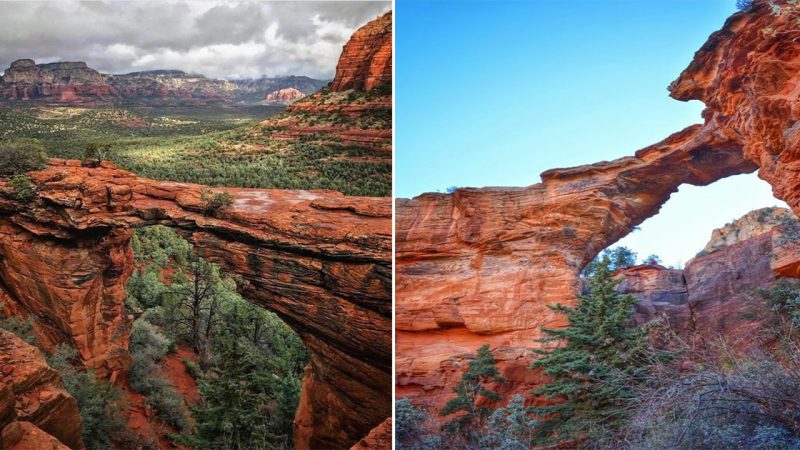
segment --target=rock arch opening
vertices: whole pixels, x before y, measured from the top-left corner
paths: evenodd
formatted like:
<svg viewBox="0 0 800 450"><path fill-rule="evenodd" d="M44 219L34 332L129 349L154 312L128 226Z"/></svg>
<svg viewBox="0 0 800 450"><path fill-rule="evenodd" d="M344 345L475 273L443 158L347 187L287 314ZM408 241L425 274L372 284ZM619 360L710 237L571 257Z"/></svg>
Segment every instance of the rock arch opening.
<svg viewBox="0 0 800 450"><path fill-rule="evenodd" d="M274 313L245 301L237 292L237 282L245 282L208 261L187 241L170 228L160 225L136 227L131 242L135 261L132 273L125 286L127 295L125 309L133 318L129 349L132 361L127 371L127 384L141 396L129 393L132 408L127 408L130 419L148 424L132 431L146 441L155 441L159 435L153 431L165 423L185 433L191 417L199 439L215 446L227 447L257 442L279 448L293 447L293 422L298 408L303 375L308 362L308 352L298 335ZM261 411L265 417L253 424L249 419L253 411ZM144 403L157 413L158 422L143 412ZM197 409L194 413L183 403ZM266 383L262 380L281 380Z"/></svg>
<svg viewBox="0 0 800 450"><path fill-rule="evenodd" d="M726 177L706 186L681 185L678 190L666 201L657 214L647 219L633 231L606 248L627 247L639 256L635 260L641 264L651 255L659 256L659 264L680 269L706 247L714 230L732 222L754 210L771 207L788 208L787 204L773 196L770 185L757 177L755 173Z"/></svg>

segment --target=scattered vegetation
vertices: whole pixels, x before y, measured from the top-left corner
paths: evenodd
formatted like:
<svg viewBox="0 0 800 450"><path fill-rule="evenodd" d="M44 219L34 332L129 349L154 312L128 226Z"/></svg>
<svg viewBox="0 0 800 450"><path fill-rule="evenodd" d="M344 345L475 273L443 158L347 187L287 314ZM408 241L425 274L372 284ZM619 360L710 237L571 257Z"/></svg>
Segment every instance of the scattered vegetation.
<svg viewBox="0 0 800 450"><path fill-rule="evenodd" d="M44 146L38 141L34 139L15 138L0 140L0 175L9 176L43 168L47 161L47 152Z"/></svg>
<svg viewBox="0 0 800 450"><path fill-rule="evenodd" d="M154 326L141 318L134 322L131 335L129 348L132 358L128 379L132 388L143 395L149 404L155 409L162 420L180 431L186 428L188 424L188 420L184 411L184 402L177 392L169 385L159 366L170 348L170 341L163 335L156 330Z"/></svg>
<svg viewBox="0 0 800 450"><path fill-rule="evenodd" d="M13 192L14 198L21 202L30 202L36 199L37 195L37 189L30 177L26 174L18 174L13 176L10 182Z"/></svg>
<svg viewBox="0 0 800 450"><path fill-rule="evenodd" d="M105 380L99 379L91 372L85 372L75 366L76 354L72 348L63 344L57 347L54 353L47 358L49 366L61 373L65 388L76 400L83 423L83 440L87 450L105 450L112 447L111 438L124 432L124 419L121 414L121 396L119 388L115 387Z"/></svg>
<svg viewBox="0 0 800 450"><path fill-rule="evenodd" d="M25 321L13 316L5 316L3 310L3 305L0 301L0 328L10 332L29 344L38 347L39 344L34 332L30 321Z"/></svg>
<svg viewBox="0 0 800 450"><path fill-rule="evenodd" d="M67 345L61 344L49 355L45 352L48 365L60 373L66 390L76 400L82 420L82 437L87 450L104 450L111 448L112 438L122 439L125 434L124 420L120 413L122 409L120 390L104 380L95 377L94 372L87 372L78 366L75 351ZM14 317L3 317L1 302L0 304L0 328L12 333L29 344L41 348L30 321L24 321Z"/></svg>
<svg viewBox="0 0 800 450"><path fill-rule="evenodd" d="M260 121L283 110L275 107L238 108L170 108L91 109L65 108L0 108L0 137L36 138L43 142L52 157L83 159L88 145L111 146L112 154L95 158L113 160L118 166L148 178L229 187L298 189L331 189L350 195L391 196L391 154L387 151L343 144L328 134L312 135L303 140L279 140L272 135L283 130L281 125L262 125ZM0 153L0 168L4 164Z"/></svg>
<svg viewBox="0 0 800 450"><path fill-rule="evenodd" d="M233 199L230 193L226 191L221 191L215 192L208 190L204 190L201 194L201 202L204 213L208 215L212 215L221 209L232 206L233 202Z"/></svg>

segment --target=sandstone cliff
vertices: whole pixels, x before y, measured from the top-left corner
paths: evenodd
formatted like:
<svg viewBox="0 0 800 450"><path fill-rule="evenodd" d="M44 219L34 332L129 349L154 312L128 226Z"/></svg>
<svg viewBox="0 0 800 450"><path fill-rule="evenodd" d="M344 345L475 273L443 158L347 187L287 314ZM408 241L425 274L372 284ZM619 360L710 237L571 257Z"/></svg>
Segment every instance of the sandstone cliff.
<svg viewBox="0 0 800 450"><path fill-rule="evenodd" d="M774 338L769 327L764 325L769 315L759 310L762 303L755 290L771 286L780 276L786 266L800 260L800 249L788 242L783 232L787 227L797 225L790 211L782 208L767 208L753 211L725 226L715 230L706 248L714 249L690 260L683 269L670 269L657 265L636 266L619 271L615 276L622 279L619 289L636 297L639 301L635 306L634 320L640 325L664 314L672 329L685 339L699 345L711 343L723 338L740 349L751 349L770 342ZM787 225L783 218L791 218L794 225Z"/></svg>
<svg viewBox="0 0 800 450"><path fill-rule="evenodd" d="M784 208L770 207L752 211L747 214L720 228L714 230L710 240L703 249L701 253L709 253L739 242L752 238L771 230L777 226L784 224L787 221L792 221L797 219L792 212Z"/></svg>
<svg viewBox="0 0 800 450"><path fill-rule="evenodd" d="M290 106L286 113L264 122L265 126L270 128L275 139L317 138L334 142L392 152L392 71L391 67L392 47L392 12L388 13L368 23L355 32L344 48L339 60L336 76L329 88L308 96Z"/></svg>
<svg viewBox="0 0 800 450"><path fill-rule="evenodd" d="M774 16L767 2L757 2L752 11L734 14L720 31L713 34L669 90L679 100L696 99L705 102L704 124L690 127L627 158L569 169L559 169L542 173L542 183L522 188L459 189L451 195L426 194L411 200L397 200L397 396L409 395L418 404L436 409L452 396L451 390L465 366L465 360L484 342L496 349L507 379L506 392L526 393L535 381L527 349L534 345L541 326L556 327L564 322L544 306L555 302L572 303L578 287L578 271L601 250L616 241L645 219L653 215L682 182L701 186L730 175L755 171L772 186L775 196L786 201L796 214L800 211L800 127L800 75L797 13ZM799 272L797 264L778 264L773 268L783 275ZM715 300L702 300L713 314ZM711 274L695 273L699 284ZM680 287L669 295L680 296ZM741 249L742 257L750 250Z"/></svg>
<svg viewBox="0 0 800 450"><path fill-rule="evenodd" d="M60 449L64 448L83 449L81 434L82 421L75 400L64 390L60 375L48 366L40 351L5 330L0 329L0 449L42 449L47 448Z"/></svg>
<svg viewBox="0 0 800 450"><path fill-rule="evenodd" d="M353 89L368 91L384 83L391 83L392 75L392 16L390 12L368 23L355 32L344 48L338 63L335 77L331 85L331 90L338 91Z"/></svg>

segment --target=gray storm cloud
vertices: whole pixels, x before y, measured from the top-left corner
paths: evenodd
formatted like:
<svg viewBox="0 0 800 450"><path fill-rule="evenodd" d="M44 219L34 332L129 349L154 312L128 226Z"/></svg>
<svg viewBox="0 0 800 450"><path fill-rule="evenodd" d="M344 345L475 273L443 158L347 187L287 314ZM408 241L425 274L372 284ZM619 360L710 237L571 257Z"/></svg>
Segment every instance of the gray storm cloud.
<svg viewBox="0 0 800 450"><path fill-rule="evenodd" d="M58 2L0 2L0 70L6 69L13 60L30 57L38 62L69 61L85 61L100 72L117 73L156 69L178 69L218 78L250 78L262 76L303 75L319 78L332 78L341 49L355 29L392 8L390 2L282 2L120 1L93 2L62 1Z"/></svg>

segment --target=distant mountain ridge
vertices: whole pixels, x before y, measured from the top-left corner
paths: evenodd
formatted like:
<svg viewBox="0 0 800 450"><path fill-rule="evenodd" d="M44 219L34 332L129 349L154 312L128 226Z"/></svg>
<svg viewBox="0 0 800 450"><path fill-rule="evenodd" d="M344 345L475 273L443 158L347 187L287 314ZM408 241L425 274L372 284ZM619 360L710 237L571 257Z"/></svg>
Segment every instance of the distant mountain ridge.
<svg viewBox="0 0 800 450"><path fill-rule="evenodd" d="M330 82L302 76L293 76L237 80L223 80L209 78L201 74L190 73L174 69L141 71L122 74L104 74L90 67L84 62L62 62L37 64L31 59L20 59L13 62L0 79L0 104L16 104L23 102L70 105L99 106L120 103L200 104L210 102L224 102L254 104L264 101L269 94L284 89L295 89L305 94L314 93Z"/></svg>

